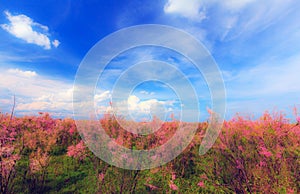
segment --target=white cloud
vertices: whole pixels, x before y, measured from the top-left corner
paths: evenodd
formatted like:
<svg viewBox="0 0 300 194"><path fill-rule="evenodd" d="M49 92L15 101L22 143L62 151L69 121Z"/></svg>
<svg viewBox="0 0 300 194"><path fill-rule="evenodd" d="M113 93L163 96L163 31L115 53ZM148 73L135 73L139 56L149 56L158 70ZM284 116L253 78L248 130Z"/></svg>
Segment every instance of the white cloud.
<svg viewBox="0 0 300 194"><path fill-rule="evenodd" d="M138 120L142 118L147 118L145 117L151 118L151 116L155 115L164 120L165 114L169 113L181 107L175 107L175 101L167 100L159 100L155 98L144 100L134 95L130 95L127 100L113 101L111 107L107 102L111 95L111 91L105 91L95 95L94 99L96 103L95 104L97 107L97 113L100 115L105 113L112 112L125 118L130 119Z"/></svg>
<svg viewBox="0 0 300 194"><path fill-rule="evenodd" d="M24 103L17 104L16 110L19 111L19 110L28 111L49 111L50 106L51 108L51 103L49 102L40 101L36 102Z"/></svg>
<svg viewBox="0 0 300 194"><path fill-rule="evenodd" d="M31 112L35 113L38 111L42 111L54 113L59 114L63 113L67 114L63 116L70 116L72 113L73 108L72 105L72 88L67 89L57 88L60 92L56 94L54 93L49 92L39 97L33 98L35 97L27 96L18 96L19 100L17 103L16 107L16 111L21 112Z"/></svg>
<svg viewBox="0 0 300 194"><path fill-rule="evenodd" d="M143 90L139 92L140 94L149 95L154 95L156 93L154 92L150 92Z"/></svg>
<svg viewBox="0 0 300 194"><path fill-rule="evenodd" d="M183 0L170 0L165 4L164 9L165 13L173 14L177 14L190 19L200 21L206 18L205 13L201 10L200 10L202 3L202 1L200 0L191 0L187 1Z"/></svg>
<svg viewBox="0 0 300 194"><path fill-rule="evenodd" d="M143 90L139 92L142 94L148 95L147 94L149 93L147 91Z"/></svg>
<svg viewBox="0 0 300 194"><path fill-rule="evenodd" d="M199 39L209 45L214 43L215 40L228 41L235 39L248 37L266 29L292 12L298 12L294 8L299 6L299 2L290 0L285 1L277 0L267 0L263 1L253 0L228 0L224 1L216 0L195 0L191 1L177 0L168 0L164 8L164 12L167 14L173 14L190 19L191 21L202 22L205 18L206 24L204 28L197 27L199 31L205 31L200 34L209 35L210 43L204 38L200 36ZM183 28L189 28L185 26L190 26L190 22L186 24L181 22L178 26L178 21L172 21L173 25ZM291 28L298 25L294 21L293 25L287 26ZM297 14L295 18L300 17ZM296 31L294 30L290 32Z"/></svg>
<svg viewBox="0 0 300 194"><path fill-rule="evenodd" d="M96 103L102 102L111 98L111 92L107 90L108 91L105 91L99 94L95 94L94 99Z"/></svg>
<svg viewBox="0 0 300 194"><path fill-rule="evenodd" d="M204 30L204 34L203 38L199 38L205 45L209 44L213 55L219 56L219 64L223 72L225 79L225 86L228 99L227 108L230 115L241 111L250 114L260 115L264 110L272 110L277 106L278 110L291 111L293 104L299 104L300 95L299 74L300 69L299 36L299 23L297 19L300 15L297 9L299 2L290 0L285 1L275 0L267 0L263 1L251 0L234 1L234 0L223 1L211 0L200 0L196 10L205 14L206 18L201 29L201 25L194 25L196 29L193 31ZM165 6L165 14L173 13L191 19L190 22L183 23L179 20L171 20L172 24L176 26L190 26L194 20L183 13L186 8L182 5L177 4L180 11L166 12ZM166 6L170 3L174 2L169 0ZM225 71L226 68L231 71ZM184 3L188 4L188 0Z"/></svg>
<svg viewBox="0 0 300 194"><path fill-rule="evenodd" d="M269 38L275 38L277 34L282 37L286 35L279 35L284 31L288 31L292 34L297 30L298 26L292 18L298 18L299 14L293 16L288 14L297 13L296 9L293 11L294 7L299 7L299 2L290 0L285 1L277 0L267 0L263 1L251 0L246 0L242 1L236 1L236 3L230 3L230 1L220 1L225 11L219 10L217 15L218 19L215 19L221 23L220 28L221 40L227 39L228 40L240 39L241 40L246 39L252 37L257 37L257 34L266 30L270 30L270 32L276 30L276 26L285 26L284 28L280 28L280 31L272 33ZM227 10L232 12L224 12Z"/></svg>
<svg viewBox="0 0 300 194"><path fill-rule="evenodd" d="M128 105L128 109L131 111L139 111L142 113L150 113L152 107L159 106L157 105L168 106L173 106L174 102L175 101L161 101L157 99L153 98L153 99L142 100L138 97L134 95L130 95L127 101Z"/></svg>
<svg viewBox="0 0 300 194"><path fill-rule="evenodd" d="M218 1L214 1L214 3L219 3L223 5L224 7L225 8L232 11L238 11L242 9L251 3L255 2L257 0L232 0L220 1L216 0Z"/></svg>
<svg viewBox="0 0 300 194"><path fill-rule="evenodd" d="M140 100L137 96L133 95L129 96L129 97L127 101L128 105L128 107L130 110L134 110L137 109L139 104ZM142 106L141 109L143 108Z"/></svg>
<svg viewBox="0 0 300 194"><path fill-rule="evenodd" d="M44 48L45 49L50 49L51 47L51 42L48 33L48 27L38 23L34 22L31 18L27 16L22 14L18 15L12 15L9 11L5 11L6 18L8 19L10 23L8 24L1 24L1 27L8 32L16 37L25 41L28 43L35 44ZM59 45L59 41L55 39L52 43L55 48Z"/></svg>
<svg viewBox="0 0 300 194"><path fill-rule="evenodd" d="M231 11L232 12L236 12L241 10L251 3L257 0L228 0L224 1L214 0L188 0L190 1L182 0L168 0L164 7L164 12L170 14L177 14L183 17L200 22L208 17L207 14L207 8L211 7L212 6L220 6L222 9Z"/></svg>
<svg viewBox="0 0 300 194"><path fill-rule="evenodd" d="M126 114L127 110L132 114L137 116L145 114L151 114L158 115L166 113L168 110L172 110L176 108L174 105L175 102L170 100L164 101L153 98L152 99L142 100L138 97L134 95L130 95L127 101L127 103L125 102L117 103L117 110L123 110L119 112L123 113L122 112Z"/></svg>
<svg viewBox="0 0 300 194"><path fill-rule="evenodd" d="M40 111L50 112L53 115L66 117L67 116L72 116L73 105L86 109L90 108L91 103L87 102L73 102L73 84L65 82L64 80L58 80L40 75L34 71L27 71L18 68L14 69L0 69L0 100L1 104L0 109L9 112L12 105L11 95L16 95L16 106L15 110L17 115L32 113L36 113ZM132 94L128 99L124 101L116 102L116 110L121 114L127 114L129 110L134 116L146 115L150 115L151 113L164 114L164 113L175 109L173 101L164 101L153 98L154 99L143 100ZM112 111L112 107L108 103L111 97L111 92L108 90L104 91L97 91L94 97L94 104L97 109L98 115ZM10 95L7 94L9 90Z"/></svg>
<svg viewBox="0 0 300 194"><path fill-rule="evenodd" d="M26 112L35 113L38 111L45 111L57 114L66 114L62 116L70 116L72 113L72 102L73 84L67 82L63 80L58 80L40 75L34 71L25 71L21 69L4 69L0 68L0 102L1 100L0 108L5 112L10 111L12 105L12 101L11 99L14 94L16 97L16 108L15 110L17 114L21 114Z"/></svg>
<svg viewBox="0 0 300 194"><path fill-rule="evenodd" d="M37 76L36 72L34 71L23 71L17 68L15 69L8 69L8 71L6 72L13 74L17 76L25 77L29 77L28 78Z"/></svg>
<svg viewBox="0 0 300 194"><path fill-rule="evenodd" d="M52 40L52 45L56 48L60 45L60 41L56 40L54 40L53 42Z"/></svg>

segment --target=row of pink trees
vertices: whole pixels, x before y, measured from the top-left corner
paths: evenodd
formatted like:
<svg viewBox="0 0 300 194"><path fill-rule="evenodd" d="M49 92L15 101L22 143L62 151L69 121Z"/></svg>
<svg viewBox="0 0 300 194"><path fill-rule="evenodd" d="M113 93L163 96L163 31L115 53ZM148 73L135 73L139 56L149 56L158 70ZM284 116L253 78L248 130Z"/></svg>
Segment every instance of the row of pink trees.
<svg viewBox="0 0 300 194"><path fill-rule="evenodd" d="M29 158L29 163L28 168L23 176L24 180L29 178L30 176L32 181L27 185L32 190L36 191L38 189L42 190L46 176L47 176L46 172L51 160L50 153L57 144L69 146L76 135L76 129L75 122L70 119L52 119L49 114L40 113L40 116L27 116L19 118L6 114L0 114L0 169L1 193L10 193L13 191L14 181L16 174L16 166L19 160ZM41 187L36 188L37 182Z"/></svg>
<svg viewBox="0 0 300 194"><path fill-rule="evenodd" d="M156 190L161 192L174 190L177 191L183 190L183 183L195 174L199 174L197 179L195 192L199 190L209 192L223 191L241 193L258 193L256 192L275 193L279 192L288 193L295 193L299 191L300 173L300 126L296 123L291 123L285 118L283 114L276 114L272 115L267 112L256 120L246 119L238 115L231 120L225 121L219 137L211 150L205 156L198 156L199 146L209 124L205 122L198 124L198 130L194 139L187 149L183 153L170 163L158 168L151 170L148 178L145 184L150 190ZM128 148L135 149L152 149L165 143L176 131L179 125L178 121L167 122L162 125L160 130L150 135L145 136L132 134L121 127L117 120L113 116L107 115L100 122L109 136L119 144ZM68 155L76 158L80 160L87 156L86 149L82 141L68 148ZM169 188L158 184L154 184L156 178L152 173L166 173L163 175L171 177L166 184ZM109 178L107 170L100 170L98 176L102 184L105 180ZM126 184L122 181L120 185L134 185L137 183L130 180ZM135 173L133 180L138 181L142 173Z"/></svg>
<svg viewBox="0 0 300 194"><path fill-rule="evenodd" d="M116 168L102 161L91 153L85 145L77 132L74 120L70 119L53 119L47 114L42 113L38 116L26 116L19 118L6 114L0 114L0 181L1 193L13 193L16 177L21 178L30 192L41 193L44 189L53 157L53 153L61 149L64 157L74 158L74 169L83 164L93 164L93 175L100 193L111 192L140 192L147 191L172 193L172 191L181 192L221 192L254 193L260 192L271 193L296 193L300 191L300 138L300 126L296 123L291 123L281 114L271 115L267 113L257 120L246 119L240 116L225 122L218 139L211 150L205 156L199 156L199 146L208 126L207 122L199 123L197 132L191 144L177 158L165 165L150 170L140 171L129 171ZM164 123L158 131L150 135L137 135L130 133L121 127L116 119L109 114L99 121L109 136L120 145L132 149L152 149L163 144L174 135L180 123L176 120ZM24 166L24 174L19 174L16 170L21 160L29 163ZM88 132L84 139L94 138ZM86 121L87 132L92 126Z"/></svg>

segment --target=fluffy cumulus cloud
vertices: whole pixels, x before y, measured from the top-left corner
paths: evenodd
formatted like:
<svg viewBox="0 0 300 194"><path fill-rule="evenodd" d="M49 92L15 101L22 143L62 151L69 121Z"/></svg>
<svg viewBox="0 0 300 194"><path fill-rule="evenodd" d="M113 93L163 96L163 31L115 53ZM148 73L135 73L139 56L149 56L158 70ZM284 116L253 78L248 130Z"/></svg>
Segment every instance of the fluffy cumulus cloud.
<svg viewBox="0 0 300 194"><path fill-rule="evenodd" d="M151 114L151 111L153 114L153 110L155 113L156 111L159 107L165 109L166 107L164 106L169 106L169 108L172 107L174 102L172 101L162 101L154 98L145 100L142 100L138 97L134 95L130 95L127 101L129 111L138 112L145 114Z"/></svg>
<svg viewBox="0 0 300 194"><path fill-rule="evenodd" d="M113 107L115 108L117 113L135 120L144 119L151 119L154 115L162 120L164 120L167 114L178 108L175 104L175 101L169 100L160 100L155 98L147 99L142 99L135 95L130 95L127 100L128 101L117 102L115 106Z"/></svg>
<svg viewBox="0 0 300 194"><path fill-rule="evenodd" d="M140 120L146 118L151 119L154 115L162 119L164 119L166 115L176 109L181 108L174 105L177 103L173 100L161 100L154 98L146 99L140 98L135 95L130 95L126 101L125 99L121 100L114 101L110 104L111 98L111 91L101 91L103 92L98 91L94 96L94 104L98 115L101 115L105 113L113 113L121 116L128 119Z"/></svg>
<svg viewBox="0 0 300 194"><path fill-rule="evenodd" d="M31 44L35 44L44 48L45 49L51 49L51 46L58 47L60 43L58 40L55 40L51 41L49 37L49 30L47 26L38 23L33 21L34 20L27 16L22 14L18 15L12 15L9 11L5 11L6 18L8 19L9 23L7 24L2 24L1 27L8 32L16 37L25 41Z"/></svg>

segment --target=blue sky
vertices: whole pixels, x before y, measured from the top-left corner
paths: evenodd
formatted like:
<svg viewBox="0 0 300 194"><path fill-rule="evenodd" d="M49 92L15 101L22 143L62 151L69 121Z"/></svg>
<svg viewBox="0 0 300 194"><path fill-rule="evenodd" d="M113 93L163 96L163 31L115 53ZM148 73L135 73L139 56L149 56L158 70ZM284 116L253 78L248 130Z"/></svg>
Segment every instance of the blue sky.
<svg viewBox="0 0 300 194"><path fill-rule="evenodd" d="M12 98L16 94L16 115L34 114L40 111L46 111L57 117L72 117L72 102L73 84L77 69L86 53L100 40L112 33L123 28L143 24L160 24L167 25L181 29L189 33L205 45L217 63L223 76L226 89L226 118L230 118L236 113L258 116L266 110L281 110L290 115L294 106L299 107L300 103L300 13L298 9L300 5L298 1L267 0L263 1L253 0L226 1L206 0L166 0L140 1L136 0L126 1L81 1L77 0L61 1L43 1L39 2L30 0L25 1L3 0L0 5L0 112L10 112L13 103ZM109 104L112 86L123 71L129 68L128 64L144 60L162 60L178 67L190 80L196 89L199 99L200 109L203 113L202 120L206 118L205 109L210 106L209 90L201 75L195 71L190 63L177 53L149 46L130 50L122 54L112 61L99 80L95 95L97 109L99 113L110 110ZM148 118L152 107L159 107L155 113L165 112L167 116L173 113L180 115L180 108L184 107L171 89L161 83L149 82L140 85L134 89L130 95L118 103L130 102L129 106L131 113L139 113L139 118ZM195 107L188 107L192 115Z"/></svg>

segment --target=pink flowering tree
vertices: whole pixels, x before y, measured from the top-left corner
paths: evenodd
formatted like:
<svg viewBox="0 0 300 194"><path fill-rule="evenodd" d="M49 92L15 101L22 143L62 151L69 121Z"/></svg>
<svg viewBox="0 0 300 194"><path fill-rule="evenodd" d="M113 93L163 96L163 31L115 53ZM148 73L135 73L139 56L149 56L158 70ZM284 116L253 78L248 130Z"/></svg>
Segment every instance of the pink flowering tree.
<svg viewBox="0 0 300 194"><path fill-rule="evenodd" d="M67 156L77 159L78 161L82 161L88 156L88 152L86 146L85 146L83 141L81 140L78 144L74 145L72 145L68 147Z"/></svg>
<svg viewBox="0 0 300 194"><path fill-rule="evenodd" d="M17 141L16 140L18 133L18 132L14 124L14 122L15 118L11 115L6 115L0 114L0 185L1 189L0 192L3 193L10 193L12 190L13 185L13 181L15 177L15 167L17 162L20 158L20 154L22 150L21 148L16 149L19 146Z"/></svg>

